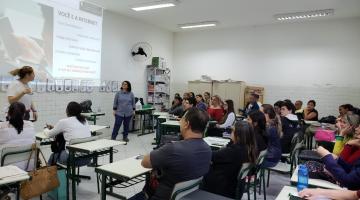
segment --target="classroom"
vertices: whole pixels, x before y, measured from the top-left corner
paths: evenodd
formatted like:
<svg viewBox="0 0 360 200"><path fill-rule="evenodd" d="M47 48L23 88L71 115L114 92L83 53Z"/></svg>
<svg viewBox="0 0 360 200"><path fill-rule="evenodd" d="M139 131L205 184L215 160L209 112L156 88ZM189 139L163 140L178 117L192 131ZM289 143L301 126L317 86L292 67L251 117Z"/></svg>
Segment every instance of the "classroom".
<svg viewBox="0 0 360 200"><path fill-rule="evenodd" d="M98 199L161 200L256 200L333 199L356 200L360 198L360 79L356 77L360 70L360 0L302 0L106 0L0 0L0 200L94 200Z"/></svg>

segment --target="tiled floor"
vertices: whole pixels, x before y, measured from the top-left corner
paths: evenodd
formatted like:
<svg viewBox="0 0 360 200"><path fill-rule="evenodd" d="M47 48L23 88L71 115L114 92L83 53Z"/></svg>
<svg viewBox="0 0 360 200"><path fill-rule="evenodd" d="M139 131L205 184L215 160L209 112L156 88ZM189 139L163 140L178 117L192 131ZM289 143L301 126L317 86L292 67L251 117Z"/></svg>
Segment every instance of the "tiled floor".
<svg viewBox="0 0 360 200"><path fill-rule="evenodd" d="M118 153L114 154L114 161L119 160L140 154L145 154L151 151L153 147L151 144L154 138L154 134L150 134L138 137L136 134L130 134L129 136L130 142L126 145L116 147ZM77 189L77 199L82 200L96 200L100 199L100 195L97 192L96 176L93 167L83 167L79 170L81 174L91 176L91 180L82 180ZM283 175L272 173L271 178L270 187L267 188L267 199L270 200L275 199L278 194L283 186L284 185L289 185L290 179L288 175ZM138 184L126 189L113 189L117 193L129 197L139 192L143 188L144 183L140 183ZM108 156L99 158L99 164L104 164L108 163ZM50 148L46 146L42 148L47 158L50 154ZM110 131L109 129L104 132L103 137L109 137L111 129ZM263 194L261 195L257 195L257 199L263 199ZM110 196L106 196L108 200L117 199ZM242 199L247 199L247 195L245 193ZM44 196L43 200L44 199L51 199L51 198ZM123 138L120 134L117 138ZM251 194L251 199L253 199L253 194Z"/></svg>

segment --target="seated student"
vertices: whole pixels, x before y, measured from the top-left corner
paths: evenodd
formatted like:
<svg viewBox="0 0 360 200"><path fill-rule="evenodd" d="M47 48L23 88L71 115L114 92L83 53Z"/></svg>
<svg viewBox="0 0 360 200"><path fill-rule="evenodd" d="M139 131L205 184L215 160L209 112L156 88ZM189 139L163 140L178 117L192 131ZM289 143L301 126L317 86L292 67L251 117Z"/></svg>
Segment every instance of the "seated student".
<svg viewBox="0 0 360 200"><path fill-rule="evenodd" d="M195 98L196 98L196 107L202 110L207 111L207 106L204 102L204 100L201 94L197 94Z"/></svg>
<svg viewBox="0 0 360 200"><path fill-rule="evenodd" d="M334 154L332 154L334 158L341 158L342 161L347 163L348 164L353 164L356 160L360 159L360 126L357 126L355 129L355 133L352 139L349 140L344 146L339 156ZM324 154L325 151L325 155L329 153L325 148L325 150L321 148L320 147L320 152L317 153L322 154Z"/></svg>
<svg viewBox="0 0 360 200"><path fill-rule="evenodd" d="M304 110L304 120L313 121L318 121L318 111L315 109L316 103L314 100L309 100L307 104L307 108L305 109Z"/></svg>
<svg viewBox="0 0 360 200"><path fill-rule="evenodd" d="M360 159L358 159L351 164L346 163L340 156L338 159L335 159L331 153L324 148L320 146L321 147L318 147L317 151L322 158L321 157L322 163L323 163L326 170L322 171L322 172L329 175L328 178L333 179L333 181L338 183L343 187L345 187L351 190L359 190L360 188ZM317 171L315 174L317 175L321 172Z"/></svg>
<svg viewBox="0 0 360 200"><path fill-rule="evenodd" d="M179 117L179 121L181 117L191 108L196 106L196 102L195 98L192 98L190 97L188 98L183 99L182 104L183 111L181 115L177 117Z"/></svg>
<svg viewBox="0 0 360 200"><path fill-rule="evenodd" d="M72 139L91 137L91 134L89 126L85 118L81 114L82 109L79 103L75 102L69 102L66 109L67 118L62 119L57 122L55 126L47 125L47 129L44 130L45 135L49 137L54 137L62 133L66 142L68 142ZM60 163L67 164L68 154L65 150L60 152L60 156L57 152L52 154L49 159L49 163L56 163L58 160Z"/></svg>
<svg viewBox="0 0 360 200"><path fill-rule="evenodd" d="M9 121L4 122L0 122L0 150L5 147L12 147L28 145L35 143L35 134L36 134L33 123L24 119L26 111L24 104L19 102L15 102L10 105L8 112L8 117L7 115ZM14 164L24 170L29 170L31 169L26 169L27 161L21 162ZM33 168L30 165L29 168ZM30 163L33 165L33 162Z"/></svg>
<svg viewBox="0 0 360 200"><path fill-rule="evenodd" d="M181 116L183 112L183 109L182 100L180 96L175 96L174 99L172 107L169 109L168 113L171 114L175 115L176 116Z"/></svg>
<svg viewBox="0 0 360 200"><path fill-rule="evenodd" d="M194 179L204 176L209 170L211 159L211 149L202 139L204 130L209 119L207 113L196 108L190 108L180 120L180 130L184 140L168 143L158 149L151 151L149 155L145 155L141 163L143 167L159 171L161 175L158 180L159 184L154 192L154 195L148 198L152 200L161 200L170 199L171 194L175 184L177 183ZM129 199L145 199L145 194L142 192Z"/></svg>
<svg viewBox="0 0 360 200"><path fill-rule="evenodd" d="M208 92L204 92L203 97L204 97L204 101L208 108L210 105L210 93Z"/></svg>
<svg viewBox="0 0 360 200"><path fill-rule="evenodd" d="M349 113L350 114L352 114L348 112L352 112L354 108L351 104L342 104L344 105L340 105L339 108L339 114L338 118L340 118L344 116Z"/></svg>
<svg viewBox="0 0 360 200"><path fill-rule="evenodd" d="M355 133L355 128L359 126L360 122L360 118L359 115L353 114L347 114L338 120L338 121L336 125L339 131L337 132L339 133L336 137L336 141L333 149L333 153L336 155L340 155L343 150L345 143L346 143L352 138Z"/></svg>
<svg viewBox="0 0 360 200"><path fill-rule="evenodd" d="M253 92L250 96L250 97L249 101L245 107L245 114L246 116L250 114L252 112L256 110L259 110L260 108L260 102L258 102L259 98L259 95L254 93Z"/></svg>
<svg viewBox="0 0 360 200"><path fill-rule="evenodd" d="M290 153L291 143L293 137L295 133L299 131L301 129L298 118L295 114L294 116L295 106L290 102L283 102L281 109L281 121L282 125L283 135L280 141L281 141L281 145L282 153Z"/></svg>
<svg viewBox="0 0 360 200"><path fill-rule="evenodd" d="M305 199L314 200L318 199L318 200L322 199L324 200L331 199L352 200L356 200L360 199L360 190L354 191L350 190L346 190L340 189L342 190L329 189L313 188L311 189L307 188L298 193L300 197Z"/></svg>
<svg viewBox="0 0 360 200"><path fill-rule="evenodd" d="M251 112L248 117L247 120L252 126L254 130L255 138L256 138L257 150L260 152L266 149L267 149L268 140L266 130L266 121L264 113L258 110L254 110L256 111Z"/></svg>
<svg viewBox="0 0 360 200"><path fill-rule="evenodd" d="M263 167L274 167L280 161L282 152L281 149L281 144L280 139L282 136L282 132L281 121L280 116L276 115L275 111L272 106L273 105L267 104L262 104L260 111L264 113L266 120L266 130L268 141L267 153L264 162Z"/></svg>
<svg viewBox="0 0 360 200"><path fill-rule="evenodd" d="M223 118L219 123L214 126L209 127L208 130L207 136L228 137L229 137L230 132L228 133L225 132L225 129L230 127L234 124L235 120L234 106L232 100L226 100L224 104L223 105L225 112L225 114Z"/></svg>
<svg viewBox="0 0 360 200"><path fill-rule="evenodd" d="M194 98L195 98L195 96L194 92L189 92L189 97Z"/></svg>
<svg viewBox="0 0 360 200"><path fill-rule="evenodd" d="M232 142L225 147L217 151L214 151L212 155L212 162L209 173L204 177L203 182L203 189L207 191L234 199L236 190L237 182L237 178L239 171L244 163L255 163L258 155L253 129L249 123L245 121L236 122L235 127L231 134L231 140ZM241 183L240 194L242 194L244 190L245 185L245 181Z"/></svg>
<svg viewBox="0 0 360 200"><path fill-rule="evenodd" d="M295 113L298 117L299 119L303 119L304 113L304 109L302 108L303 102L300 100L296 100L294 106L295 104Z"/></svg>
<svg viewBox="0 0 360 200"><path fill-rule="evenodd" d="M280 116L281 116L281 109L283 102L284 101L278 101L274 103L274 109L276 114Z"/></svg>
<svg viewBox="0 0 360 200"><path fill-rule="evenodd" d="M220 97L218 95L214 95L211 99L210 106L207 110L208 113L211 119L212 120L216 120L214 121L220 122L223 117L224 113L224 111L222 105L223 104Z"/></svg>

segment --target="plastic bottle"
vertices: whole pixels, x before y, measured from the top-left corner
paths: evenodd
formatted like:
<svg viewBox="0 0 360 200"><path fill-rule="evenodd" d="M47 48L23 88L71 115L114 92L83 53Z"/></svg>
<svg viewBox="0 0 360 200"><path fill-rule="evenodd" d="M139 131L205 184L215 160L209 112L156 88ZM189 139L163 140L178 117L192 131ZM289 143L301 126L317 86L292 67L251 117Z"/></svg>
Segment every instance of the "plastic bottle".
<svg viewBox="0 0 360 200"><path fill-rule="evenodd" d="M297 188L298 192L299 192L305 188L309 187L308 186L308 181L309 177L308 174L308 170L306 166L304 165L299 165L298 174L298 179Z"/></svg>

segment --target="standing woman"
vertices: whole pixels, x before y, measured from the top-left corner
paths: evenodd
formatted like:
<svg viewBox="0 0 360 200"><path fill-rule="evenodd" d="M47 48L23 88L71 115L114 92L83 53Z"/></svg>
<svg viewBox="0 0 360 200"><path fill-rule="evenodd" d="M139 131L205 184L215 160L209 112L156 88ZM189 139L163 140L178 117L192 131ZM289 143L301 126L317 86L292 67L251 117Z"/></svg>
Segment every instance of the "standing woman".
<svg viewBox="0 0 360 200"><path fill-rule="evenodd" d="M115 122L112 134L112 139L115 140L117 136L122 123L124 124L123 139L123 141L127 142L129 141L128 136L130 120L135 113L135 100L134 95L131 91L131 85L129 81L123 81L122 86L120 91L116 93L114 100L113 109L113 113L115 117Z"/></svg>
<svg viewBox="0 0 360 200"><path fill-rule="evenodd" d="M33 94L32 90L29 86L28 84L29 82L34 80L35 76L33 68L29 66L25 66L23 67L9 72L11 75L20 77L18 78L20 79L15 80L10 84L8 89L7 91L7 95L9 104L11 104L15 102L19 102L24 104L26 109L25 111L24 120L29 120L30 118L30 111L34 112L33 113L33 120L36 121L38 116L37 115L37 111L35 108L32 98L32 94Z"/></svg>

